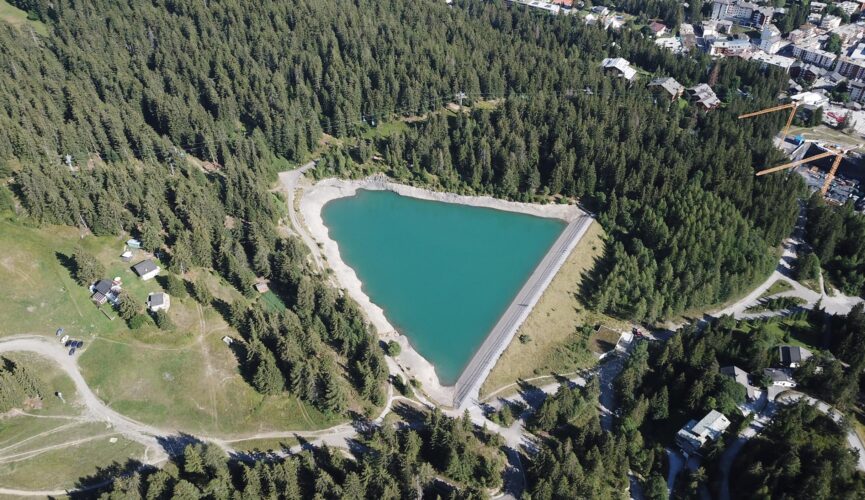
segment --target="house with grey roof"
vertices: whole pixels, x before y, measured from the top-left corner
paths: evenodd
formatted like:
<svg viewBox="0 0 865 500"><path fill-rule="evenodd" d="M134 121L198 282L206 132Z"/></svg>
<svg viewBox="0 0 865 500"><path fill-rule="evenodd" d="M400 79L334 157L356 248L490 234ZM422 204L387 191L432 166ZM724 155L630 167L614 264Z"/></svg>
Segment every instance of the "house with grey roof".
<svg viewBox="0 0 865 500"><path fill-rule="evenodd" d="M721 413L713 409L704 417L699 421L691 420L681 429L677 433L675 440L678 445L686 456L694 455L698 455L700 450L707 442L717 440L730 425L729 419Z"/></svg>
<svg viewBox="0 0 865 500"><path fill-rule="evenodd" d="M602 62L602 68L607 72L616 74L628 81L632 81L636 75L636 71L625 58L605 58Z"/></svg>
<svg viewBox="0 0 865 500"><path fill-rule="evenodd" d="M753 386L750 382L750 378L747 372L736 366L726 366L719 369L720 373L729 377L745 388L746 392L746 396L749 401L753 401L759 398L762 392L759 388Z"/></svg>
<svg viewBox="0 0 865 500"><path fill-rule="evenodd" d="M662 94L670 100L677 100L684 92L684 86L682 85L672 77L661 77L655 78L648 84L649 89Z"/></svg>
<svg viewBox="0 0 865 500"><path fill-rule="evenodd" d="M162 292L157 292L148 294L147 306L150 311L155 312L162 310L167 311L170 307L170 297L168 293Z"/></svg>
<svg viewBox="0 0 865 500"><path fill-rule="evenodd" d="M785 346L779 346L779 351L780 365L787 368L797 368L803 364L808 359L814 355L807 349L797 346L783 345Z"/></svg>
<svg viewBox="0 0 865 500"><path fill-rule="evenodd" d="M151 259L147 259L134 265L132 268L137 275L141 277L142 280L148 280L153 278L159 273L161 269Z"/></svg>
<svg viewBox="0 0 865 500"><path fill-rule="evenodd" d="M770 368L764 369L764 375L769 379L769 383L773 386L779 387L794 388L797 384L791 375L788 370Z"/></svg>
<svg viewBox="0 0 865 500"><path fill-rule="evenodd" d="M688 89L689 99L699 105L708 111L717 108L722 103L708 84L702 83L694 87Z"/></svg>

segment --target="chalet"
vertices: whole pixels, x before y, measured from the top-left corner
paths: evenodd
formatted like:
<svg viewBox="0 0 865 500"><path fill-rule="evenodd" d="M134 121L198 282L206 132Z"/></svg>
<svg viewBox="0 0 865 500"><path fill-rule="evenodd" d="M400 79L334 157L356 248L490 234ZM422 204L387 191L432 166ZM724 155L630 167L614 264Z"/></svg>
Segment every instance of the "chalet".
<svg viewBox="0 0 865 500"><path fill-rule="evenodd" d="M780 365L786 368L797 368L814 355L810 351L804 348L796 346L779 346L779 351Z"/></svg>
<svg viewBox="0 0 865 500"><path fill-rule="evenodd" d="M730 425L730 421L721 413L715 410L712 410L698 422L694 420L689 421L683 428L679 430L675 438L677 444L687 456L698 454L700 449L708 442L717 440Z"/></svg>
<svg viewBox="0 0 865 500"><path fill-rule="evenodd" d="M652 80L648 85L651 90L662 94L670 100L675 100L682 96L684 92L684 87L672 77L660 77Z"/></svg>
<svg viewBox="0 0 865 500"><path fill-rule="evenodd" d="M744 387L746 391L746 396L749 401L753 401L759 398L762 391L758 388L751 385L749 378L748 373L741 369L735 366L728 366L720 368L719 372L731 378Z"/></svg>
<svg viewBox="0 0 865 500"><path fill-rule="evenodd" d="M625 58L607 58L602 61L602 68L608 73L616 74L621 77L630 82L636 77L636 71Z"/></svg>
<svg viewBox="0 0 865 500"><path fill-rule="evenodd" d="M150 259L146 259L133 266L132 268L137 275L141 277L141 279L146 281L155 277L159 273L161 269Z"/></svg>
<svg viewBox="0 0 865 500"><path fill-rule="evenodd" d="M788 371L778 369L768 368L764 370L764 375L768 378L770 385L778 387L794 388L797 384Z"/></svg>
<svg viewBox="0 0 865 500"><path fill-rule="evenodd" d="M709 85L703 83L688 89L689 98L693 102L701 106L706 110L711 110L720 106L721 102Z"/></svg>
<svg viewBox="0 0 865 500"><path fill-rule="evenodd" d="M648 27L654 36L658 37L662 36L667 33L667 27L663 24L654 20Z"/></svg>
<svg viewBox="0 0 865 500"><path fill-rule="evenodd" d="M169 310L171 303L169 294L162 292L156 292L148 294L147 302L147 306L150 311L154 312L161 311L165 311Z"/></svg>
<svg viewBox="0 0 865 500"><path fill-rule="evenodd" d="M121 290L121 283L119 278L115 278L114 280L103 279L95 282L89 289L92 294L90 299L98 305L102 305L109 301L112 304L116 304Z"/></svg>

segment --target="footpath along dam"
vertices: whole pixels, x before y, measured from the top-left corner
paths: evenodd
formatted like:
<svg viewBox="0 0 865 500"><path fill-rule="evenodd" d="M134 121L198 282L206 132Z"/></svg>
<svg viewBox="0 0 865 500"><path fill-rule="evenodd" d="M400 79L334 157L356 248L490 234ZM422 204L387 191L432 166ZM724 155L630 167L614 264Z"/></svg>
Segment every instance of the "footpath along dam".
<svg viewBox="0 0 865 500"><path fill-rule="evenodd" d="M592 222L592 218L586 214L570 222L531 275L474 355L454 386L454 407L462 409L477 399L480 388L517 331L538 301L543 293Z"/></svg>

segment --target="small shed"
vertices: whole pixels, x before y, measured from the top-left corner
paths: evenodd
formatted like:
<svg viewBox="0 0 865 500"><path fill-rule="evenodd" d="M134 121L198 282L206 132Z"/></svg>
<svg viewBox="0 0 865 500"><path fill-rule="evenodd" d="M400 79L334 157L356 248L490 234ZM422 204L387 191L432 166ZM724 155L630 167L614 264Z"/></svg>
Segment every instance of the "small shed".
<svg viewBox="0 0 865 500"><path fill-rule="evenodd" d="M262 281L263 282L258 282L254 285L254 289L259 293L261 294L265 293L269 291L269 287L267 283Z"/></svg>
<svg viewBox="0 0 865 500"><path fill-rule="evenodd" d="M132 268L136 274L140 276L142 280L148 280L153 278L159 273L160 269L151 259L147 259L134 265Z"/></svg>
<svg viewBox="0 0 865 500"><path fill-rule="evenodd" d="M149 310L153 312L161 311L165 311L169 310L170 306L170 298L169 294L162 292L155 292L148 295L147 305Z"/></svg>
<svg viewBox="0 0 865 500"><path fill-rule="evenodd" d="M132 249L140 249L142 248L141 243L139 240L135 239L129 239L126 243L127 246Z"/></svg>

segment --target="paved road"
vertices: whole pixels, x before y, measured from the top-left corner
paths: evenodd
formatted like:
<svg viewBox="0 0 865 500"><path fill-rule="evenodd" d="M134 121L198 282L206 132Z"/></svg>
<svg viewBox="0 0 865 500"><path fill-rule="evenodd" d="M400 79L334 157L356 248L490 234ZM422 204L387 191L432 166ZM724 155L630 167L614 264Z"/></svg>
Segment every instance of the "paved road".
<svg viewBox="0 0 865 500"><path fill-rule="evenodd" d="M586 214L568 225L539 264L500 319L488 335L463 372L455 385L454 407L461 409L477 402L480 387L498 359L507 347L519 327L526 318L566 259L591 224L593 219Z"/></svg>
<svg viewBox="0 0 865 500"><path fill-rule="evenodd" d="M314 262L319 269L325 269L318 251L318 247L310 236L299 222L295 210L294 197L298 182L306 172L315 167L317 161L313 160L294 170L279 173L279 180L286 194L289 218L292 225L295 231L302 239L310 251Z"/></svg>

